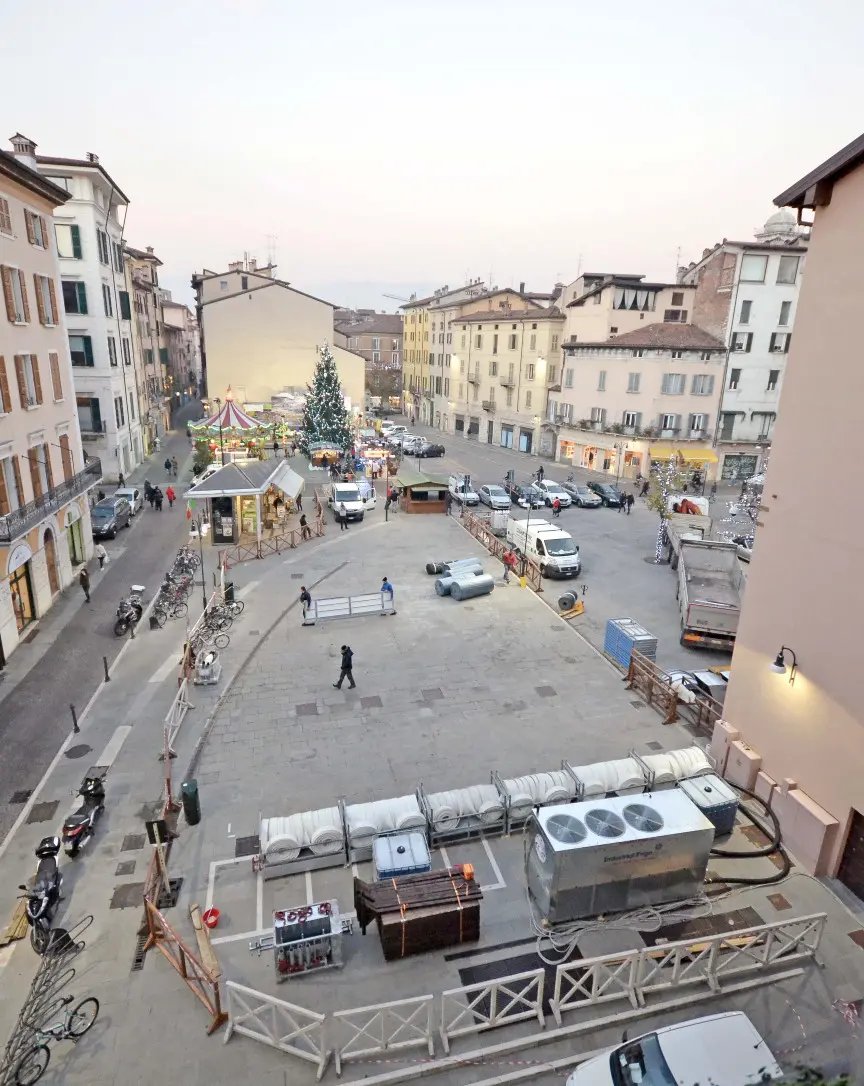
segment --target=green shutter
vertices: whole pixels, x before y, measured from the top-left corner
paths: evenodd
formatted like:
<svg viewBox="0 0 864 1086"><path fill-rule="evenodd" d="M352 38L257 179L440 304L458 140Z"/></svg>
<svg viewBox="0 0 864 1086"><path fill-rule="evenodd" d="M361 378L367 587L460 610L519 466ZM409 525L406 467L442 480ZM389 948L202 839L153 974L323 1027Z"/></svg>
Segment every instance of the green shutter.
<svg viewBox="0 0 864 1086"><path fill-rule="evenodd" d="M72 224L70 228L71 238L72 244L73 258L80 259L82 258L82 253L80 237L80 229L78 225Z"/></svg>
<svg viewBox="0 0 864 1086"><path fill-rule="evenodd" d="M126 291L121 291L119 294L120 302L121 318L127 320L131 320L131 313L129 293Z"/></svg>
<svg viewBox="0 0 864 1086"><path fill-rule="evenodd" d="M76 289L79 314L87 314L88 312L86 292L86 284L82 282L77 282L75 285Z"/></svg>
<svg viewBox="0 0 864 1086"><path fill-rule="evenodd" d="M160 348L159 351L160 362L167 366L169 363L168 348Z"/></svg>
<svg viewBox="0 0 864 1086"><path fill-rule="evenodd" d="M84 346L85 362L86 366L93 366L94 362L91 337L83 335L82 340Z"/></svg>
<svg viewBox="0 0 864 1086"><path fill-rule="evenodd" d="M90 398L91 416L94 431L101 432L102 427L101 416L101 405L98 398Z"/></svg>

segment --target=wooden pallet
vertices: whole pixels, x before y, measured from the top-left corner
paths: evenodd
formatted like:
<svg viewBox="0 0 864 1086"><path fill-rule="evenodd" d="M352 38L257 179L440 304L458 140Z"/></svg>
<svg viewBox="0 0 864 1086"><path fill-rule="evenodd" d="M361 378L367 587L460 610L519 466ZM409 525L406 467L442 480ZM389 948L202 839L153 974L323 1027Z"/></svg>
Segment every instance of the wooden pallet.
<svg viewBox="0 0 864 1086"><path fill-rule="evenodd" d="M28 929L28 924L26 914L26 899L20 899L16 904L9 921L0 936L0 947L4 947L13 942L24 938Z"/></svg>

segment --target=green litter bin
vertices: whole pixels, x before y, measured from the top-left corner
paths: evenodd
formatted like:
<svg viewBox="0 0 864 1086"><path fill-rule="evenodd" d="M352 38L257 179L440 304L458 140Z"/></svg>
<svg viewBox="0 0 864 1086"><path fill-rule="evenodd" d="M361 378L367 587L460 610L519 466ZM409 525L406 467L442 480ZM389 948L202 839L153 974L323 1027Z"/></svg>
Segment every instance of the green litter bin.
<svg viewBox="0 0 864 1086"><path fill-rule="evenodd" d="M181 787L181 793L184 812L186 820L189 825L197 825L201 819L201 813L200 800L197 780L190 779L182 782Z"/></svg>

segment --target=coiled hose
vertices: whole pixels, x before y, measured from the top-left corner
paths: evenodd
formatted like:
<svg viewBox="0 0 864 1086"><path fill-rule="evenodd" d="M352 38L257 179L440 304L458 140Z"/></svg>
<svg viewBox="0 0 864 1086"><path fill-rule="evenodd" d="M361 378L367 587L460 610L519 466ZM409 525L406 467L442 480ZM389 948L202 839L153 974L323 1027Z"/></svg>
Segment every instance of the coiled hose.
<svg viewBox="0 0 864 1086"><path fill-rule="evenodd" d="M739 811L755 825L765 837L769 838L768 843L760 848L753 850L737 850L714 848L710 849L710 855L720 858L747 859L765 857L780 853L784 865L773 876L757 878L737 877L718 877L718 881L731 885L771 885L782 881L790 874L791 862L781 843L781 831L777 817L764 800L753 792L739 786L734 786L738 792L757 802L771 821L774 831L769 831L765 824L743 803L739 804Z"/></svg>

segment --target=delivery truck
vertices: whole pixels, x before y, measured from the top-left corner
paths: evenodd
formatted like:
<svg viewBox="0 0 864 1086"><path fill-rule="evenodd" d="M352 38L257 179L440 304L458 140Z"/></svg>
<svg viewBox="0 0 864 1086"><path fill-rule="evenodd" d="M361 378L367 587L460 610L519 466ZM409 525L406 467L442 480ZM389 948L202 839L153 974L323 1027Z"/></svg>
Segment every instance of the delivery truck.
<svg viewBox="0 0 864 1086"><path fill-rule="evenodd" d="M738 627L745 579L738 559L736 544L717 541L682 539L679 552L678 577L678 597L681 620L681 645L693 647L704 647L732 651Z"/></svg>

